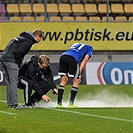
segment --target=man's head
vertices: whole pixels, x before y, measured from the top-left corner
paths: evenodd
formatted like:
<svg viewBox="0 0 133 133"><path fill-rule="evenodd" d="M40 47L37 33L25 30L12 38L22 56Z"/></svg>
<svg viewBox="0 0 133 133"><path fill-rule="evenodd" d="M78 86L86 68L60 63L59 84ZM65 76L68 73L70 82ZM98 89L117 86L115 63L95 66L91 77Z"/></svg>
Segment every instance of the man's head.
<svg viewBox="0 0 133 133"><path fill-rule="evenodd" d="M38 59L38 64L41 69L45 69L47 66L48 68L48 66L50 63L50 58L46 55L40 55Z"/></svg>
<svg viewBox="0 0 133 133"><path fill-rule="evenodd" d="M32 32L34 36L34 40L35 39L37 43L41 41L41 39L44 40L44 32L38 29L37 29Z"/></svg>

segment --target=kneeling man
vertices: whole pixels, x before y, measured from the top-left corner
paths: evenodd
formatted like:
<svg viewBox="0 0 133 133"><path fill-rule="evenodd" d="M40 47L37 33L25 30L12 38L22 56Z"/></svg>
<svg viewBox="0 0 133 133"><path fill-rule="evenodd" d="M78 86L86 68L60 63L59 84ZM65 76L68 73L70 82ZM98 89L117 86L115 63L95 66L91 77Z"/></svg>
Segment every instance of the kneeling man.
<svg viewBox="0 0 133 133"><path fill-rule="evenodd" d="M51 88L55 95L56 93L57 95L58 91L56 88L56 85L53 79L52 70L51 72L50 64L50 60L48 56L47 55L43 55L37 56L39 55L35 55L30 58L30 59L25 62L24 62L19 71L18 85L18 89L19 88L24 90L24 95L25 105L23 105L27 108L32 108L35 103L35 102L39 102L42 99L47 102L51 100L50 99L46 94ZM32 90L36 91L32 94Z"/></svg>

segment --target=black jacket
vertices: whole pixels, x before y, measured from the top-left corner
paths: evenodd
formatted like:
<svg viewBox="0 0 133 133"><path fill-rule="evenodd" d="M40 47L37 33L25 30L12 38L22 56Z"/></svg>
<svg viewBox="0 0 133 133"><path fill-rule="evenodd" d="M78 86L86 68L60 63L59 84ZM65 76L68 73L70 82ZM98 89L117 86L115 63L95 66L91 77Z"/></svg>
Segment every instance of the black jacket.
<svg viewBox="0 0 133 133"><path fill-rule="evenodd" d="M33 34L30 32L23 32L17 37L16 37L9 42L2 54L0 60L4 62L9 62L18 64L19 68L22 63L24 57L30 50L33 44L37 43L35 39L34 38Z"/></svg>
<svg viewBox="0 0 133 133"><path fill-rule="evenodd" d="M46 79L49 85L52 90L55 88L56 88L55 82L54 82L51 69L49 65L46 69L41 69L38 65L37 60L39 56L35 55L33 56L29 59L29 60L22 64L21 68L19 70L19 78L21 78L21 76L29 79L33 81L33 86L35 91L41 96L43 95L41 88L38 85L38 81L42 80L42 78Z"/></svg>

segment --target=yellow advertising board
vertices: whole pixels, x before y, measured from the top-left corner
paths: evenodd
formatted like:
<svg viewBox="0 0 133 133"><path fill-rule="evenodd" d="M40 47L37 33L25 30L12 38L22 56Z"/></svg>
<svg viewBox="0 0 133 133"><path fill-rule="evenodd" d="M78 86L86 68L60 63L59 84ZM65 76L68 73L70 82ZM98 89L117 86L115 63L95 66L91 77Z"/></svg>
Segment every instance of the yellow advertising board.
<svg viewBox="0 0 133 133"><path fill-rule="evenodd" d="M78 42L89 44L95 49L93 50L133 50L133 23L128 23L120 22L116 23L98 22L25 22L21 23L21 22L16 23L18 22L11 23L7 22L8 23L0 23L0 50L3 50L11 39L19 35L21 32L26 31L31 31L31 32L35 29L40 29L44 31L45 40L37 44L33 45L32 49L30 50L48 50L52 51L57 50L64 50L68 49L71 44Z"/></svg>

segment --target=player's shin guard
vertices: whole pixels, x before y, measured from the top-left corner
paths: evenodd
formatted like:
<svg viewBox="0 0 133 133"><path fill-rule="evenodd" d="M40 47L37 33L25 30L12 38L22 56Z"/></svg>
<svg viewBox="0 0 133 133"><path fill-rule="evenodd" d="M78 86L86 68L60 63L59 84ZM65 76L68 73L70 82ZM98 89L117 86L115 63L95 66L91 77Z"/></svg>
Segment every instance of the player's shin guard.
<svg viewBox="0 0 133 133"><path fill-rule="evenodd" d="M77 93L78 92L78 88L74 87L73 86L71 90L70 103L68 104L73 104Z"/></svg>
<svg viewBox="0 0 133 133"><path fill-rule="evenodd" d="M62 104L63 95L64 91L64 86L59 86L58 89L58 100L57 98L58 102L57 100L58 103L56 104Z"/></svg>

